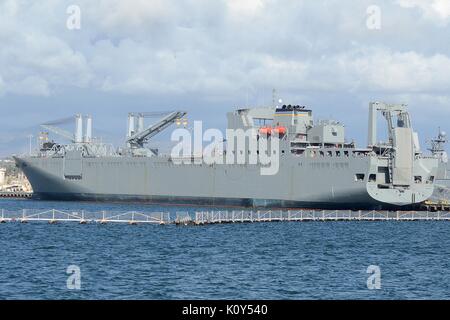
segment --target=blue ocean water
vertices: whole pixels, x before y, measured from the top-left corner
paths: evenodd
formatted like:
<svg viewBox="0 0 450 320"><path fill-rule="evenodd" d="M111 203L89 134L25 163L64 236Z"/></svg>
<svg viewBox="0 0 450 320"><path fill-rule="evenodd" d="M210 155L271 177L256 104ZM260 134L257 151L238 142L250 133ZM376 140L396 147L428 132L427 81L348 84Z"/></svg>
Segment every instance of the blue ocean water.
<svg viewBox="0 0 450 320"><path fill-rule="evenodd" d="M300 222L233 224L201 226L96 224L61 223L53 225L45 223L0 223L0 299L426 299L450 299L450 224L446 222L418 222ZM47 208L100 210L195 211L193 207L167 207L107 203L71 202L47 202L28 200L0 200L0 209ZM378 290L367 289L368 265L380 266L382 287ZM80 268L81 290L67 289L67 267L74 264Z"/></svg>

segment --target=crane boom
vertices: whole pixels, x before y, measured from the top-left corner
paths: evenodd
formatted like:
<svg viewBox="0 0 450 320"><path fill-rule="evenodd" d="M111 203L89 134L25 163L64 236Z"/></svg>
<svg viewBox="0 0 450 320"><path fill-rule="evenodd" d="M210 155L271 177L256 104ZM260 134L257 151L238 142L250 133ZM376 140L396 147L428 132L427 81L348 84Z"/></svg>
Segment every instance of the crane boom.
<svg viewBox="0 0 450 320"><path fill-rule="evenodd" d="M146 129L140 132L137 132L127 139L127 142L133 147L143 147L144 143L160 132L164 130L178 119L179 119L186 115L186 112L182 111L175 111L170 113L165 116L160 120Z"/></svg>
<svg viewBox="0 0 450 320"><path fill-rule="evenodd" d="M56 127L52 125L46 124L42 124L41 127L58 135L62 137L67 139L73 143L74 141L75 143L74 135L67 131L63 129Z"/></svg>
<svg viewBox="0 0 450 320"><path fill-rule="evenodd" d="M154 112L136 112L135 114L139 116L141 116L147 118L153 118L166 116L168 114L176 111L168 111L170 112L164 111L156 111Z"/></svg>

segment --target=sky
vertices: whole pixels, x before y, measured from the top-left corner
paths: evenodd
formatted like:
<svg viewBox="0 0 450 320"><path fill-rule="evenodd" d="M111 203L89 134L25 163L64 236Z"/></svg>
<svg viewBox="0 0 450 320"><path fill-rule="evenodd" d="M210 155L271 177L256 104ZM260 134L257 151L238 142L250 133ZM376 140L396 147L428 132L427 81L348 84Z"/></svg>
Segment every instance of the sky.
<svg viewBox="0 0 450 320"><path fill-rule="evenodd" d="M189 112L189 121L204 120L204 127L225 129L227 112L239 107L269 105L272 101L272 88L285 103L304 105L312 108L316 119L333 118L345 124L348 140L354 139L362 147L367 143L367 111L370 100L409 104L414 128L419 132L424 150L426 140L437 134L438 127L450 131L450 0L394 0L388 1L316 0L78 0L0 0L0 157L28 150L29 135L38 133L40 123L78 113L94 115L94 134L119 146L123 141L126 130L126 115L131 111L185 110Z"/></svg>

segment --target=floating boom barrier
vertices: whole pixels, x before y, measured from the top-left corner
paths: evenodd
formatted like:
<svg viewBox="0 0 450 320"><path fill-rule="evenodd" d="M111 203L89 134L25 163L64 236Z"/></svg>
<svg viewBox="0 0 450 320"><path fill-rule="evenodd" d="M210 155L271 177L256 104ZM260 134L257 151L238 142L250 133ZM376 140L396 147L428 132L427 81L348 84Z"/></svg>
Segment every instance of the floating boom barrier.
<svg viewBox="0 0 450 320"><path fill-rule="evenodd" d="M0 198L31 198L33 194L30 192L16 191L18 192L10 191L0 191Z"/></svg>
<svg viewBox="0 0 450 320"><path fill-rule="evenodd" d="M46 222L53 224L60 222L76 222L80 224L95 223L103 224L112 223L126 223L132 225L140 224L179 225L202 225L232 223L279 222L338 221L450 221L450 212L444 211L431 212L427 211L361 211L339 210L260 210L256 211L240 210L226 211L168 212L151 212L129 211L122 212L112 211L89 211L81 210L77 211L52 209L45 210L25 209L15 211L0 209L0 223L13 222L25 223L30 222Z"/></svg>

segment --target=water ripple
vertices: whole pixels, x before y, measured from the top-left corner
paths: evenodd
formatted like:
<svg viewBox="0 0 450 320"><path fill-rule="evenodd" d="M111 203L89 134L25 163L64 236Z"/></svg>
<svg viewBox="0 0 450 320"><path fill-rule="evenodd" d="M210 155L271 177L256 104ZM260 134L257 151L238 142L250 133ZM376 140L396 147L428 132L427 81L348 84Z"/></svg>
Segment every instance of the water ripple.
<svg viewBox="0 0 450 320"><path fill-rule="evenodd" d="M63 223L52 225L41 223L8 223L0 225L0 298L9 299L283 299L448 299L450 295L449 259L450 247L449 224L445 222L335 222L234 224L192 227L141 225L136 226ZM99 210L114 209L168 211L195 210L195 208L164 208L146 205L48 202L1 200L0 206L12 210L27 208L49 208ZM69 265L78 265L81 269L81 290L69 290L66 286L67 277L66 270ZM381 268L382 290L367 290L368 265L377 265Z"/></svg>

